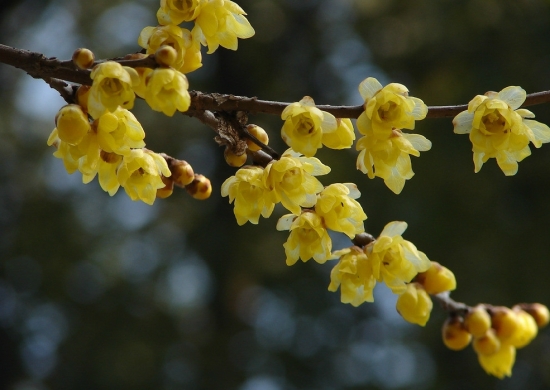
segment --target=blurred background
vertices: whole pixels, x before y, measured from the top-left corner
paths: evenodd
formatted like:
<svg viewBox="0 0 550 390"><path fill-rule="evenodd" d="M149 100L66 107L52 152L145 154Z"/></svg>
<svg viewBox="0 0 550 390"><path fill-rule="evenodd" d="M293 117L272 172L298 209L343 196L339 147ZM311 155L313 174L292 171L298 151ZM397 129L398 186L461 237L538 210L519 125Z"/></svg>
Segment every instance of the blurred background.
<svg viewBox="0 0 550 390"><path fill-rule="evenodd" d="M181 190L151 206L131 201L122 190L112 197L102 191L96 180L84 186L79 173L70 176L45 142L54 126L54 115L65 102L43 82L0 63L0 388L16 390L75 389L234 389L238 390L437 389L550 389L550 331L546 329L526 348L519 350L512 377L502 381L484 374L471 347L456 353L443 347L440 331L445 315L437 305L425 329L405 322L395 311L395 297L385 286L377 286L374 303L355 308L340 303L338 294L327 292L331 264L301 263L286 267L283 246L288 234L274 229L282 208L258 225L238 226L227 198L221 198L219 187L236 170L227 166L209 128L186 116L166 117L137 102L134 112L146 131L147 148L186 160L211 179L215 191L208 201L196 201ZM529 92L550 90L550 2L546 0L240 0L257 35L240 43L237 53L221 48L212 55L204 55L204 67L188 75L192 89L294 102L309 94L319 104L361 104L357 84L370 75L383 82L401 82L429 105L465 104L475 95L517 84ZM415 176L397 197L378 179L370 180L354 168L357 151L320 150L317 156L333 170L321 182L356 182L362 194L360 200L367 215L366 230L376 236L389 221L404 220L410 225L404 236L430 257L453 270L459 283L453 298L471 305L481 302L511 306L519 302L549 303L550 146L545 145L520 163L518 175L506 178L492 159L475 175L469 137L452 134L451 118L424 120L415 129L433 142L432 150L412 159ZM0 3L0 42L67 60L78 46L90 48L101 59L138 51L137 38L143 26L155 25L159 1L5 0ZM273 148L283 152L280 117L253 115L249 120L267 129ZM532 106L538 120L550 124L550 105ZM350 245L342 236L333 235L335 249Z"/></svg>

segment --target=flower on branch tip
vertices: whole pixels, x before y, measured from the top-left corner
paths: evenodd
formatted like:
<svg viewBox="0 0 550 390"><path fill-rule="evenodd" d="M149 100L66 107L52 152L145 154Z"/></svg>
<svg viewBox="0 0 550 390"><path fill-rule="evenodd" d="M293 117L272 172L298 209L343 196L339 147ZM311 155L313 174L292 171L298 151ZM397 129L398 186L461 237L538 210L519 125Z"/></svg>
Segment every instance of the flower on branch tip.
<svg viewBox="0 0 550 390"><path fill-rule="evenodd" d="M335 231L342 232L352 238L357 234L364 232L363 222L367 217L361 206L355 199L360 198L360 193L355 184L351 183L336 183L328 186L323 189L318 196L315 206L315 210L318 215L322 217L327 228Z"/></svg>
<svg viewBox="0 0 550 390"><path fill-rule="evenodd" d="M249 22L244 15L247 15L242 8L237 4L229 0L211 0L204 2L195 20L196 26L200 29L199 32L201 42L204 46L208 46L208 54L212 53L220 46L233 50L237 50L238 44L238 38L244 39L253 36L255 32Z"/></svg>
<svg viewBox="0 0 550 390"><path fill-rule="evenodd" d="M468 134L473 146L473 157L476 173L480 171L484 163L491 158L496 158L497 163L506 176L517 174L518 163L531 154L529 143L530 141L537 149L544 143L550 142L550 128L546 125L528 118L534 118L534 114L528 110L519 108L526 99L526 91L516 86L510 86L498 92L488 92L484 95L478 95L469 102L468 109L458 114L453 120L454 132L458 134Z"/></svg>
<svg viewBox="0 0 550 390"><path fill-rule="evenodd" d="M146 203L152 205L156 197L157 190L165 186L161 178L161 175L169 177L171 174L165 159L158 154L146 149L132 149L129 155L124 156L121 164L117 172L118 181L132 200L141 200Z"/></svg>
<svg viewBox="0 0 550 390"><path fill-rule="evenodd" d="M108 153L115 153L121 155L128 155L133 148L142 148L146 145L144 141L145 133L141 125L134 115L129 111L123 108L119 108L113 112L107 112L98 118L95 123L95 130L97 134L99 146L104 151Z"/></svg>
<svg viewBox="0 0 550 390"><path fill-rule="evenodd" d="M322 141L323 145L329 148L338 150L343 149L350 148L356 138L352 122L349 118L336 118L337 126L336 130L332 132L323 132Z"/></svg>
<svg viewBox="0 0 550 390"><path fill-rule="evenodd" d="M172 66L177 70L183 73L188 73L194 71L202 66L202 56L200 50L200 42L199 31L196 27L192 31L173 25L151 27L151 26L146 27L142 30L138 39L138 44L145 49L147 54L155 54L158 50L164 46L171 46L176 52L176 58Z"/></svg>
<svg viewBox="0 0 550 390"><path fill-rule="evenodd" d="M283 206L296 215L301 215L301 207L311 207L315 205L317 198L317 194L323 190L323 184L313 176L323 175L330 172L330 167L323 164L317 158L311 157L304 157L290 149L283 154L279 160L274 160L267 165L264 171L263 180L264 186L268 191L267 195L269 200L273 203L277 203L281 202Z"/></svg>
<svg viewBox="0 0 550 390"><path fill-rule="evenodd" d="M186 76L182 73L171 68L157 68L148 76L145 96L145 100L153 110L161 112L168 116L173 116L176 110L183 112L187 111L190 105L190 96L188 92L189 83Z"/></svg>
<svg viewBox="0 0 550 390"><path fill-rule="evenodd" d="M334 292L340 287L341 299L341 303L349 303L356 307L365 302L374 302L373 291L376 284L376 280L373 273L372 264L363 250L355 246L337 251L332 254L332 258L339 258L338 262L333 268L330 275L331 281L327 290Z"/></svg>
<svg viewBox="0 0 550 390"><path fill-rule="evenodd" d="M407 227L407 223L400 221L395 221L387 224L378 238L364 249L372 264L373 274L377 281L384 282L394 293L399 294L403 293L407 289L407 285L419 272L423 272L429 269L430 265L430 261L424 253L418 250L410 241L404 240L401 236Z"/></svg>
<svg viewBox="0 0 550 390"><path fill-rule="evenodd" d="M311 210L304 210L300 215L288 214L280 218L277 224L277 230L290 230L290 234L288 239L284 245L286 257L286 263L290 266L294 264L300 259L305 262L312 258L317 262L322 264L331 256L332 242L321 217Z"/></svg>
<svg viewBox="0 0 550 390"><path fill-rule="evenodd" d="M90 75L93 81L89 94L88 103L88 110L90 115L97 120L104 112L108 111L112 112L116 110L119 105L123 108L130 109L134 106L135 94L133 90L133 86L139 84L139 76L135 69L128 67L124 67L118 63L113 61L108 61L99 64L94 67Z"/></svg>
<svg viewBox="0 0 550 390"><path fill-rule="evenodd" d="M185 21L191 21L195 19L199 13L204 0L161 0L159 9L157 12L157 18L160 25L178 25Z"/></svg>
<svg viewBox="0 0 550 390"><path fill-rule="evenodd" d="M413 177L414 173L412 170L410 155L416 156L420 156L420 151L426 151L431 149L431 142L422 135L401 133L401 130L395 129L389 132L386 138L377 137L371 128L364 132L364 136L357 141L356 148L360 152L357 159L357 167L361 172L366 173L369 178L379 177L383 179L386 186L396 194L400 194L405 185L405 181ZM357 122L359 128L361 122L365 117L361 118L362 114Z"/></svg>
<svg viewBox="0 0 550 390"><path fill-rule="evenodd" d="M338 127L336 119L334 116L317 108L312 98L306 95L302 100L288 105L283 111L281 117L285 122L281 130L281 136L287 145L297 152L301 153L308 157L315 156L317 149L322 147L324 133L332 133L336 131Z"/></svg>
<svg viewBox="0 0 550 390"><path fill-rule="evenodd" d="M425 325L429 319L433 307L433 303L429 295L423 287L417 283L410 283L406 285L406 290L400 294L397 300L396 307L399 314L408 322L422 326L426 326Z"/></svg>
<svg viewBox="0 0 550 390"><path fill-rule="evenodd" d="M229 178L222 184L221 189L222 196L229 196L229 203L234 202L234 213L238 224L242 225L249 221L254 224L258 224L260 215L267 219L271 214L275 205L267 196L267 190L263 183L263 177L264 171L261 167L253 166L245 166L237 171L236 175Z"/></svg>
<svg viewBox="0 0 550 390"><path fill-rule="evenodd" d="M357 123L358 128L361 133L366 135L370 129L376 137L388 138L385 136L394 129L414 129L416 120L424 119L428 110L426 105L420 99L408 96L408 90L404 85L396 83L387 84L384 88L374 77L369 77L361 82L359 86L359 91L365 102L364 106L365 110L360 117L361 121Z"/></svg>

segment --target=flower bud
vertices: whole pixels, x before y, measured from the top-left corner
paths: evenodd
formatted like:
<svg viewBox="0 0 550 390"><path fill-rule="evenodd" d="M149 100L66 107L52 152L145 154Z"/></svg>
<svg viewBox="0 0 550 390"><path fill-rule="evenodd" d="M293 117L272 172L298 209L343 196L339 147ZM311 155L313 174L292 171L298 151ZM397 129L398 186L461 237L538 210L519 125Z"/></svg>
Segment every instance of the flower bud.
<svg viewBox="0 0 550 390"><path fill-rule="evenodd" d="M157 63L161 66L168 67L173 67L177 59L178 55L177 51L172 46L164 45L155 51L155 59Z"/></svg>
<svg viewBox="0 0 550 390"><path fill-rule="evenodd" d="M464 321L465 328L475 337L482 337L487 331L491 326L491 318L486 310L484 305L478 305L475 307L466 314Z"/></svg>
<svg viewBox="0 0 550 390"><path fill-rule="evenodd" d="M85 114L80 106L75 104L69 104L60 109L55 118L55 123L58 130L58 137L63 141L69 144L74 145L81 141L83 138L91 128L87 115Z"/></svg>
<svg viewBox="0 0 550 390"><path fill-rule="evenodd" d="M399 295L396 305L396 308L398 312L406 321L423 326L427 323L433 306L432 300L422 286L417 283L409 283L405 292Z"/></svg>
<svg viewBox="0 0 550 390"><path fill-rule="evenodd" d="M415 280L423 286L427 293L432 295L441 293L441 292L454 290L456 287L456 280L454 274L450 270L436 262L432 261L429 269L425 272L418 274Z"/></svg>
<svg viewBox="0 0 550 390"><path fill-rule="evenodd" d="M200 200L204 200L210 197L212 191L212 187L209 179L204 176L199 174L195 174L194 180L189 184L184 187L190 195L194 198Z"/></svg>
<svg viewBox="0 0 550 390"><path fill-rule="evenodd" d="M450 349L456 351L464 349L470 342L472 338L472 336L465 328L461 317L449 317L445 322L442 329L442 335L444 344Z"/></svg>
<svg viewBox="0 0 550 390"><path fill-rule="evenodd" d="M93 66L95 58L93 52L88 49L84 48L79 48L73 52L72 59L73 62L79 69L84 70L91 68Z"/></svg>
<svg viewBox="0 0 550 390"><path fill-rule="evenodd" d="M163 199L168 197L172 195L174 187L174 183L171 179L171 177L169 177L161 176L161 180L165 185L165 187L158 189L157 190L156 197L159 198Z"/></svg>
<svg viewBox="0 0 550 390"><path fill-rule="evenodd" d="M513 345L517 348L521 348L525 346L531 342L536 336L538 332L538 327L534 318L525 311L516 306L512 310L517 314L518 326L516 330L512 335L508 341L509 343Z"/></svg>
<svg viewBox="0 0 550 390"><path fill-rule="evenodd" d="M524 310L533 317L538 327L542 328L549 324L550 319L550 315L549 310L546 306L539 303L535 303L531 304L523 304L519 306Z"/></svg>
<svg viewBox="0 0 550 390"><path fill-rule="evenodd" d="M193 182L195 175L193 169L190 164L183 160L172 159L169 163L169 168L172 173L171 177L175 185L182 187L184 187Z"/></svg>
<svg viewBox="0 0 550 390"><path fill-rule="evenodd" d="M492 326L495 330L496 334L500 340L505 340L511 337L517 329L519 325L517 313L506 307L495 307L491 315Z"/></svg>
<svg viewBox="0 0 550 390"><path fill-rule="evenodd" d="M489 329L483 336L474 338L473 345L474 350L480 355L491 355L497 352L501 348L501 343L494 329Z"/></svg>
<svg viewBox="0 0 550 390"><path fill-rule="evenodd" d="M226 147L225 151L224 152L224 157L227 164L233 167L240 167L244 165L246 163L247 159L247 154L245 153L238 155L232 152L230 148Z"/></svg>
<svg viewBox="0 0 550 390"><path fill-rule="evenodd" d="M263 143L267 145L269 141L268 135L264 129L254 124L247 125L247 131L256 138ZM250 139L246 138L246 142L249 150L253 151L257 151L261 149L261 146L260 146Z"/></svg>
<svg viewBox="0 0 550 390"><path fill-rule="evenodd" d="M83 111L87 112L88 110L88 99L91 86L83 85L82 85L77 89L76 96L76 100L77 104L81 106L83 110Z"/></svg>

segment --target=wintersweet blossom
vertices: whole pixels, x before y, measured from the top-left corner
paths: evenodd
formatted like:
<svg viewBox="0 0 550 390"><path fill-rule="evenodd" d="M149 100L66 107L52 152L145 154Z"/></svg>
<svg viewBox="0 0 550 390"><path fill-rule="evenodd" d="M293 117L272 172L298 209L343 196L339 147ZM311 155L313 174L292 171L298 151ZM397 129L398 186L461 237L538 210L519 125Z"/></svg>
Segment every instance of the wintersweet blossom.
<svg viewBox="0 0 550 390"><path fill-rule="evenodd" d="M267 219L271 215L275 204L266 196L267 190L263 183L263 168L255 166L245 166L237 171L236 175L229 178L221 185L221 196L229 196L229 203L234 202L234 213L238 224L242 225L249 221L254 224L258 224L260 215Z"/></svg>
<svg viewBox="0 0 550 390"><path fill-rule="evenodd" d="M410 283L406 285L406 290L402 293L399 296L396 303L396 308L399 314L408 322L422 326L426 324L429 319L433 305L433 303L430 297L423 287L416 283Z"/></svg>
<svg viewBox="0 0 550 390"><path fill-rule="evenodd" d="M286 144L298 153L301 153L308 157L315 156L317 149L322 147L323 134L336 132L338 125L334 116L317 108L312 97L306 96L298 102L293 103L287 106L282 112L281 117L285 122L281 130L281 135Z"/></svg>
<svg viewBox="0 0 550 390"><path fill-rule="evenodd" d="M135 94L132 87L139 83L139 75L133 68L125 67L114 61L108 61L94 66L90 76L93 81L89 94L88 103L88 111L91 116L96 119L100 117L104 112L108 111L113 112L120 106L127 109L131 109L134 106Z"/></svg>
<svg viewBox="0 0 550 390"><path fill-rule="evenodd" d="M404 240L401 236L407 227L406 222L398 221L387 223L379 237L365 248L365 252L372 263L373 274L377 281L384 282L394 293L399 294L403 293L407 288L406 283L410 282L419 272L423 272L429 269L430 265L430 261L424 253L418 250L410 241Z"/></svg>
<svg viewBox="0 0 550 390"><path fill-rule="evenodd" d="M228 0L210 0L204 2L195 20L195 24L200 28L201 43L205 46L208 46L208 54L212 53L220 46L233 50L236 50L238 46L238 38L244 39L253 36L255 32L249 22L244 15L247 15L242 8L237 4Z"/></svg>
<svg viewBox="0 0 550 390"><path fill-rule="evenodd" d="M134 115L129 111L123 108L119 108L113 112L108 112L99 117L96 121L95 126L95 130L97 134L99 146L104 151L110 153L115 153L121 155L125 155L129 154L131 148L142 148L146 145L144 141L145 133L141 125Z"/></svg>
<svg viewBox="0 0 550 390"><path fill-rule="evenodd" d="M484 163L490 158L496 158L497 163L503 172L508 176L517 174L518 163L531 154L529 143L530 141L537 149L544 143L550 142L550 129L547 125L525 118L534 118L534 114L528 110L519 108L526 99L526 91L516 86L510 86L498 92L488 92L484 95L478 95L470 101L467 110L460 113L453 119L454 132L458 134L468 134L473 145L473 157L476 173L479 172Z"/></svg>
<svg viewBox="0 0 550 390"><path fill-rule="evenodd" d="M360 193L355 184L351 183L336 183L325 187L318 196L315 206L316 213L323 218L327 228L335 231L342 232L352 238L357 234L364 232L363 222L367 217L361 206L355 199L360 198Z"/></svg>
<svg viewBox="0 0 550 390"><path fill-rule="evenodd" d="M99 184L104 191L109 193L110 196L112 196L119 190L120 184L118 180L117 173L118 168L122 162L123 156L114 153L110 153L102 151L100 154L100 157L98 165L98 172L97 172Z"/></svg>
<svg viewBox="0 0 550 390"><path fill-rule="evenodd" d="M151 27L151 26L146 27L142 30L138 39L138 44L145 49L147 54L154 54L162 47L167 45L175 49L176 53L176 58L172 66L177 70L183 73L188 73L197 69L202 66L202 56L200 50L200 35L199 31L196 27L192 31L173 25Z"/></svg>
<svg viewBox="0 0 550 390"><path fill-rule="evenodd" d="M416 120L424 119L427 113L427 107L422 100L417 98L408 96L408 90L404 85L396 83L387 84L384 88L374 77L369 77L361 82L359 86L359 91L365 102L365 110L361 115L361 127L358 121L358 129L363 134L372 129L375 136L377 137L386 134L395 128L400 129L414 129Z"/></svg>
<svg viewBox="0 0 550 390"><path fill-rule="evenodd" d="M163 188L165 185L160 176L170 177L171 173L164 158L154 152L144 149L132 149L129 155L124 156L121 164L117 171L117 177L120 184L125 190L128 195L133 201L140 200L148 204L152 205L155 201L157 189Z"/></svg>
<svg viewBox="0 0 550 390"><path fill-rule="evenodd" d="M205 0L161 0L159 9L157 12L157 16L159 24L164 25L178 25L185 21L191 21L195 19L200 11L201 5Z"/></svg>
<svg viewBox="0 0 550 390"><path fill-rule="evenodd" d="M315 205L317 198L317 194L323 190L323 185L313 176L323 175L330 172L330 167L323 164L317 158L311 157L304 157L290 149L283 154L279 160L274 160L267 165L264 171L263 182L265 187L268 191L267 197L273 203L277 203L281 202L283 206L296 215L300 215L301 211L301 207L311 207Z"/></svg>
<svg viewBox="0 0 550 390"><path fill-rule="evenodd" d="M356 137L352 123L349 118L336 118L337 126L336 130L332 132L323 132L322 139L323 145L329 148L334 149L343 149L351 147Z"/></svg>
<svg viewBox="0 0 550 390"><path fill-rule="evenodd" d="M280 218L277 224L277 230L290 230L290 234L288 239L284 245L286 257L286 263L290 266L294 264L300 259L305 262L312 258L319 263L324 263L331 255L332 242L324 225L321 217L311 210L306 210L299 215L288 214Z"/></svg>
<svg viewBox="0 0 550 390"><path fill-rule="evenodd" d="M373 291L376 284L376 280L373 273L372 264L363 250L358 247L355 246L336 251L332 254L332 258L338 258L339 260L332 270L330 275L331 281L328 288L329 291L335 292L340 288L342 303L349 303L356 307L365 302L374 302Z"/></svg>
<svg viewBox="0 0 550 390"><path fill-rule="evenodd" d="M387 187L398 195L404 189L405 181L413 177L414 173L412 170L410 155L419 156L421 151L428 151L431 147L431 142L421 135L415 134L407 134L395 129L389 132L386 138L376 137L372 128L365 132L363 137L359 139L356 145L356 149L360 152L357 159L357 167L361 172L366 173L369 178L379 177L383 179ZM357 122L359 127L360 122L366 118L361 116Z"/></svg>
<svg viewBox="0 0 550 390"><path fill-rule="evenodd" d="M76 144L82 140L82 139L91 129L90 123L86 114L79 105L73 104L68 104L70 105L63 106L56 115L55 121L59 139L72 145Z"/></svg>
<svg viewBox="0 0 550 390"><path fill-rule="evenodd" d="M93 179L97 171L99 157L100 151L96 133L92 131L88 132L77 144L73 145L61 140L58 135L58 130L56 127L50 135L47 142L48 146L54 146L58 149L53 153L54 157L62 159L67 172L71 174L78 170L83 174L83 182L87 183Z"/></svg>
<svg viewBox="0 0 550 390"><path fill-rule="evenodd" d="M190 96L188 92L189 83L186 76L180 72L170 68L156 68L150 75L147 81L147 86L145 96L145 100L153 110L162 112L166 115L173 116L176 110L183 112L189 108L190 104Z"/></svg>

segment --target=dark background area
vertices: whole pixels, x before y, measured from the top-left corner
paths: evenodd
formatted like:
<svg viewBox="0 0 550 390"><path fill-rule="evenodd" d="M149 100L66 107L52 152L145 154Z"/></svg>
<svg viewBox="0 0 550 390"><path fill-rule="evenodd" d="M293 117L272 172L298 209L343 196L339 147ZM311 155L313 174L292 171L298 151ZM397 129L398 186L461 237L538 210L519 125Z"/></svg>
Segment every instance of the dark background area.
<svg viewBox="0 0 550 390"><path fill-rule="evenodd" d="M178 114L170 119L138 102L133 111L145 128L147 147L186 160L211 179L214 189L211 199L200 203L181 190L151 206L131 201L122 190L111 198L96 183L82 184L80 174L68 175L46 143L63 100L41 80L34 80L20 71L0 64L0 388L19 390L66 389L235 389L239 390L320 389L541 389L550 388L550 332L546 330L518 354L512 377L502 381L484 374L471 347L458 353L445 349L439 333L445 314L436 306L425 329L406 323L395 311L395 297L383 285L375 290L375 303L356 308L339 303L339 294L327 292L331 264L301 263L287 268L282 245L288 234L274 229L282 208L256 225L237 226L231 205L220 194L220 185L236 171L225 164L222 151L213 140L214 132L197 121ZM550 2L543 0L417 0L239 0L257 34L239 42L238 52L221 49L203 58L204 67L188 75L191 89L294 102L309 94L319 104L361 104L357 86L367 76L377 77L382 83L401 82L428 105L464 104L478 94L516 84L531 92L550 90ZM453 134L450 118L422 120L415 129L433 142L433 149L412 160L415 175L397 197L378 178L372 181L355 169L356 151L320 150L317 155L333 172L319 179L326 185L335 182L356 182L362 194L359 200L368 216L365 229L376 236L389 221L404 220L410 225L404 236L430 257L454 271L459 285L452 297L471 305L481 302L511 306L519 302L549 303L550 146L545 145L519 164L518 175L506 178L492 159L475 175L469 137ZM77 47L88 47L101 59L138 51L137 38L143 26L156 25L157 0L125 1L29 0L0 2L0 42L67 60ZM280 117L254 114L249 120L267 129L273 148L283 152ZM550 123L550 105L530 107L540 122ZM336 249L350 244L340 236L334 236Z"/></svg>

